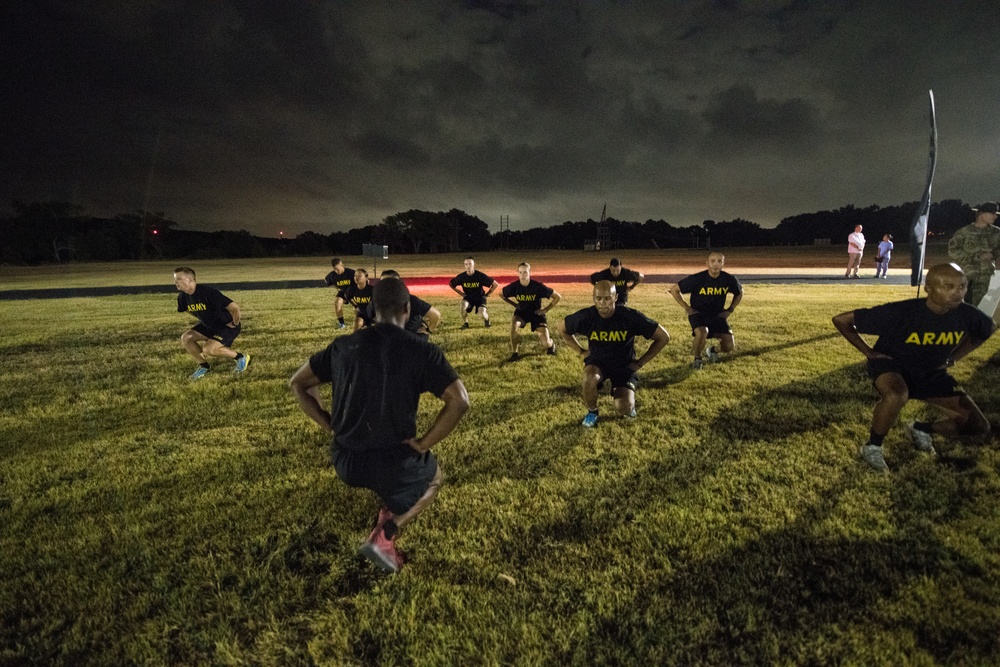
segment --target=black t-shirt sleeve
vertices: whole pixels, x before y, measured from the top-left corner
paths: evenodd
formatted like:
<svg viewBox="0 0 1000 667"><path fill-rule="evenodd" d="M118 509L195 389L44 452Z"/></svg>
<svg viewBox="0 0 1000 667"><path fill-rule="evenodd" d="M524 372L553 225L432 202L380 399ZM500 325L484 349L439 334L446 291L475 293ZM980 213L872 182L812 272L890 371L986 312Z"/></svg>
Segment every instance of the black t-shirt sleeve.
<svg viewBox="0 0 1000 667"><path fill-rule="evenodd" d="M502 288L501 293L503 297L512 298L515 294L517 282L512 282Z"/></svg>
<svg viewBox="0 0 1000 667"><path fill-rule="evenodd" d="M460 274L455 277L449 282L449 286L453 288L458 286L462 284L462 275L464 274Z"/></svg>
<svg viewBox="0 0 1000 667"><path fill-rule="evenodd" d="M481 286L484 291L489 291L495 281L494 279L483 273L480 273L480 282Z"/></svg>
<svg viewBox="0 0 1000 667"><path fill-rule="evenodd" d="M585 319L586 310L581 310L566 316L564 320L564 324L567 334L572 335L579 333Z"/></svg>
<svg viewBox="0 0 1000 667"><path fill-rule="evenodd" d="M738 279L734 276L730 275L732 285L731 287L733 295L743 295L743 289L742 285Z"/></svg>
<svg viewBox="0 0 1000 667"><path fill-rule="evenodd" d="M431 308L431 305L427 302L417 297L411 295L410 304L411 302L411 316L414 315L421 317L425 316Z"/></svg>
<svg viewBox="0 0 1000 667"><path fill-rule="evenodd" d="M311 356L309 360L310 368L315 376L318 378L321 383L328 383L332 381L332 368L331 363L333 344L332 342L327 348Z"/></svg>
<svg viewBox="0 0 1000 667"><path fill-rule="evenodd" d="M603 271L599 271L591 274L590 279L590 284L595 284L601 280L603 276Z"/></svg>
<svg viewBox="0 0 1000 667"><path fill-rule="evenodd" d="M546 285L538 282L539 287L539 291L538 293L540 298L551 298L553 294L554 290Z"/></svg>
<svg viewBox="0 0 1000 667"><path fill-rule="evenodd" d="M660 325L655 321L641 313L633 310L631 313L631 321L629 325L637 334L649 339L653 338L657 329Z"/></svg>
<svg viewBox="0 0 1000 667"><path fill-rule="evenodd" d="M427 371L425 375L422 390L431 393L439 398L444 392L459 376L448 362L440 348L436 345L426 343L422 346L425 354Z"/></svg>
<svg viewBox="0 0 1000 667"><path fill-rule="evenodd" d="M333 286L336 282L338 277L336 273L332 271L325 276L324 281L327 286Z"/></svg>

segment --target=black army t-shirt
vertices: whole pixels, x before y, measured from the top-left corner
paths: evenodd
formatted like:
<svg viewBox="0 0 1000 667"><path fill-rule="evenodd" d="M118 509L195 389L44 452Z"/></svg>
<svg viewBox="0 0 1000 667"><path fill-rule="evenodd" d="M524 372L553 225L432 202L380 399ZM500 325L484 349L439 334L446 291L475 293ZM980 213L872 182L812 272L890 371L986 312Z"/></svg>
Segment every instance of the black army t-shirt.
<svg viewBox="0 0 1000 667"><path fill-rule="evenodd" d="M339 292L344 290L354 283L354 277L355 273L354 269L348 268L345 267L344 272L340 274L332 271L325 277L325 282L327 286L335 287Z"/></svg>
<svg viewBox="0 0 1000 667"><path fill-rule="evenodd" d="M228 324L232 322L232 316L226 308L233 301L211 286L198 284L193 293L189 295L183 292L178 292L178 312L186 312L194 316L202 323L214 331L220 331L226 328Z"/></svg>
<svg viewBox="0 0 1000 667"><path fill-rule="evenodd" d="M707 269L706 270L686 277L677 283L679 291L683 294L690 294L690 304L693 309L704 315L717 315L726 309L726 301L729 294L741 295L743 291L741 285L736 277L722 270L717 278L712 278Z"/></svg>
<svg viewBox="0 0 1000 667"><path fill-rule="evenodd" d="M595 284L600 281L608 281L614 284L616 288L616 303L620 305L626 304L628 299L628 291L625 286L630 283L634 283L639 277L639 273L633 270L622 267L617 277L612 274L610 267L592 274L590 278L591 284Z"/></svg>
<svg viewBox="0 0 1000 667"><path fill-rule="evenodd" d="M969 337L982 341L988 339L992 332L992 320L973 306L964 303L942 315L935 313L926 306L926 299L921 298L890 303L854 311L855 326L859 333L877 335L878 339L873 347L875 351L886 354L905 366L927 371L942 367L957 346Z"/></svg>
<svg viewBox="0 0 1000 667"><path fill-rule="evenodd" d="M420 394L427 392L439 397L458 377L439 347L414 334L391 324L378 323L348 336L337 338L326 349L310 357L310 368L321 383L332 383L331 423L335 435L334 444L339 448L356 451L366 451L398 448L403 440L416 436L416 420Z"/></svg>
<svg viewBox="0 0 1000 667"><path fill-rule="evenodd" d="M477 270L471 276L465 272L460 273L448 283L453 288L461 286L466 296L475 298L483 296L485 291L493 285L494 279L483 273Z"/></svg>
<svg viewBox="0 0 1000 667"><path fill-rule="evenodd" d="M639 312L625 306L617 306L612 316L606 319L602 317L595 306L591 306L565 317L565 327L568 334L585 336L589 342L589 358L595 362L613 367L625 367L635 359L634 346L635 336L640 335L649 339L654 336L658 323Z"/></svg>
<svg viewBox="0 0 1000 667"><path fill-rule="evenodd" d="M553 290L542 283L530 279L528 285L523 285L517 280L504 287L502 291L503 296L516 302L515 314L526 315L532 315L541 307L541 298L552 298Z"/></svg>
<svg viewBox="0 0 1000 667"><path fill-rule="evenodd" d="M404 327L405 330L415 333L419 332L424 322L423 318L428 313L432 306L427 302L411 294L409 298L410 304L410 316ZM363 318L368 327L375 322L375 308L373 302L369 302L364 311Z"/></svg>

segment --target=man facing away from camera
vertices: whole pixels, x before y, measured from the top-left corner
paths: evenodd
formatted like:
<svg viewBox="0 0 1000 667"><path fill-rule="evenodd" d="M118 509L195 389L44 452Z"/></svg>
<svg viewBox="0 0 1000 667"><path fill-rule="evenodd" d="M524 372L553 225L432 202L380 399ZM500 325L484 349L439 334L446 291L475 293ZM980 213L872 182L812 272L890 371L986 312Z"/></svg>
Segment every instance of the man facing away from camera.
<svg viewBox="0 0 1000 667"><path fill-rule="evenodd" d="M466 388L437 346L404 329L410 314L410 293L401 279L381 280L372 290L377 322L350 335L335 339L326 349L313 355L292 377L289 385L302 410L332 437L332 459L338 477L349 486L373 490L382 503L374 530L358 551L385 571L397 572L404 562L395 545L401 530L434 500L444 479L431 448L451 433L470 405ZM417 438L416 421L420 397L425 391L441 399L443 406L426 432ZM332 402L330 412L321 407L319 385L332 384Z"/></svg>

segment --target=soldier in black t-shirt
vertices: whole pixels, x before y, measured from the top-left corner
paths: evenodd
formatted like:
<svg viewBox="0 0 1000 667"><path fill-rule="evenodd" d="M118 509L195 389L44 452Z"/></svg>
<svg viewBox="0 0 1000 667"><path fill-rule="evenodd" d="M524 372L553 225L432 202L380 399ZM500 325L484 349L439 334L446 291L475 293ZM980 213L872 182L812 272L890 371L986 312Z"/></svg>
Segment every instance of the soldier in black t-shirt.
<svg viewBox="0 0 1000 667"><path fill-rule="evenodd" d="M947 368L985 342L997 330L994 322L976 308L963 302L967 289L967 281L959 266L952 264L939 264L929 270L926 277L927 298L902 301L841 313L832 319L837 330L868 359L867 370L880 399L874 410L869 441L860 447L860 455L867 464L883 473L888 471L882 452L883 440L910 398L919 399L944 410L946 417L933 422L912 422L905 425L906 434L918 450L933 454L932 433L948 436L977 436L989 433L990 425L976 404L947 372ZM871 334L879 337L872 347L858 334Z"/></svg>
<svg viewBox="0 0 1000 667"><path fill-rule="evenodd" d="M345 301L353 306L355 310L355 317L352 331L356 331L369 324L373 323L366 320L367 307L372 298L374 284L369 282L367 272L364 268L355 269L354 276L354 283L346 289L344 295Z"/></svg>
<svg viewBox="0 0 1000 667"><path fill-rule="evenodd" d="M412 294L410 294L410 315L403 329L428 338L436 329L440 321L441 315L437 309L427 302ZM366 326L375 321L375 310L373 302L369 302L366 308L364 318ZM391 268L381 272L380 280L388 278L401 280L399 273Z"/></svg>
<svg viewBox="0 0 1000 667"><path fill-rule="evenodd" d="M189 378L197 381L210 371L209 359L213 357L231 358L237 362L233 373L240 374L247 370L250 359L249 355L235 352L230 346L241 331L241 310L237 304L213 287L197 284L195 271L187 267L179 267L173 272L174 283L179 292L177 302L177 312L187 312L198 319L199 323L181 335L181 341L184 348L200 365Z"/></svg>
<svg viewBox="0 0 1000 667"><path fill-rule="evenodd" d="M468 314L474 310L481 313L484 320L484 326L489 328L490 322L487 307L487 299L499 286L498 282L485 274L475 269L475 260L471 257L467 257L464 261L465 270L450 281L449 285L462 299L461 303L462 329L469 329Z"/></svg>
<svg viewBox="0 0 1000 667"><path fill-rule="evenodd" d="M326 286L333 287L338 291L335 298L335 313L338 320L338 329L342 329L346 328L343 312L343 308L344 304L347 300L346 295L346 291L354 282L354 269L346 268L340 258L332 258L331 263L333 269L324 279Z"/></svg>
<svg viewBox="0 0 1000 667"><path fill-rule="evenodd" d="M718 361L718 352L731 353L735 348L735 341L728 319L742 300L743 292L741 284L734 276L722 270L725 260L724 254L712 251L707 260L708 270L688 276L669 288L669 292L677 303L687 312L692 331L693 369L700 369L704 363L702 357L709 338L717 338L720 342L720 350L709 346L707 353L709 364ZM683 300L681 294L690 294L690 305ZM726 303L731 294L732 300L727 308Z"/></svg>
<svg viewBox="0 0 1000 667"><path fill-rule="evenodd" d="M518 267L519 279L504 287L501 293L503 300L515 308L511 325L511 338L512 354L508 361L516 361L519 357L520 328L529 323L533 332L537 331L540 343L549 355L556 355L555 343L551 340L548 330L546 313L556 306L561 299L561 295L545 285L530 278L530 264L523 262ZM549 299L549 303L543 309L541 299Z"/></svg>
<svg viewBox="0 0 1000 667"><path fill-rule="evenodd" d="M383 503L374 529L359 551L384 570L396 572L403 563L394 545L400 529L431 504L444 479L430 448L453 431L469 406L467 391L439 347L403 329L409 315L409 292L401 280L387 279L376 284L373 296L377 322L370 327L335 340L324 350L314 355L291 377L290 386L302 410L332 437L333 464L339 478L349 486L367 488L375 492ZM417 417L420 394L430 392L445 403L424 435L417 438ZM328 413L319 402L319 384L332 384L332 405Z"/></svg>
<svg viewBox="0 0 1000 667"><path fill-rule="evenodd" d="M609 267L590 276L591 285L603 280L610 282L616 287L618 305L627 305L629 294L644 279L644 274L624 267L618 258L611 258Z"/></svg>
<svg viewBox="0 0 1000 667"><path fill-rule="evenodd" d="M631 418L636 417L635 394L638 384L637 371L654 358L671 339L666 330L656 322L629 307L616 305L615 286L607 281L599 281L594 287L593 296L594 305L567 316L560 326L560 332L570 349L578 351L584 358L583 399L588 411L581 424L586 427L595 427L598 420L598 399L599 389L605 380L610 380L616 411L621 415ZM637 334L653 341L641 357L635 358L634 341ZM583 335L588 341L588 349L581 346L575 335Z"/></svg>

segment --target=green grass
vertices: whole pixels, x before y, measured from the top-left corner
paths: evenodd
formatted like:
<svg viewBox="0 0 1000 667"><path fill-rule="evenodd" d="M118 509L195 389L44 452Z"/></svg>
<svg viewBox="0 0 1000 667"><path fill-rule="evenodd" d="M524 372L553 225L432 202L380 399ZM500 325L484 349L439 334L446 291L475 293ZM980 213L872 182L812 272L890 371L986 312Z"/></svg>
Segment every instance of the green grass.
<svg viewBox="0 0 1000 667"><path fill-rule="evenodd" d="M602 422L593 432L581 428L580 361L565 353L551 359L526 335L520 362L505 365L510 308L492 303L495 327L459 331L453 298L431 297L446 317L438 342L469 388L472 408L454 434L435 449L448 480L437 501L399 539L410 560L399 576L384 576L355 554L376 516L373 495L341 485L330 467L324 438L297 408L285 385L295 368L333 337L329 290L232 292L247 321L236 348L254 355L249 374L235 379L224 364L198 384L185 379L194 367L177 340L188 320L175 312L173 295L0 302L5 334L0 345L0 664L78 665L543 664L996 664L1000 647L1000 458L995 441L948 443L938 461L916 455L898 427L887 438L888 478L871 473L856 460L856 447L867 435L874 396L857 352L833 332L830 316L850 308L910 297L910 288L841 284L819 286L751 285L733 321L740 350L723 364L691 373L687 321L660 284L637 290L634 305L663 323L674 340L643 374L635 423L613 417L609 397L601 396ZM1000 341L993 339L954 370L995 426L1000 426ZM552 320L587 304L587 287L559 286L565 298ZM426 427L440 404L427 396L419 416ZM903 418L923 414L913 402Z"/></svg>

